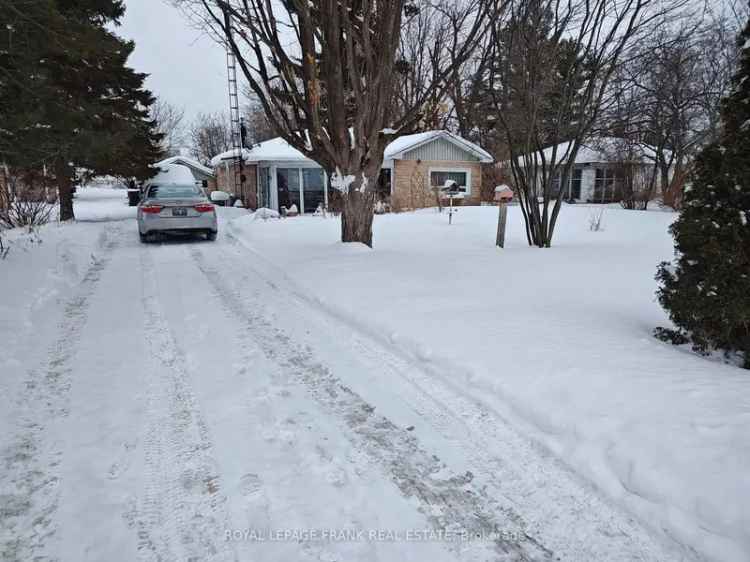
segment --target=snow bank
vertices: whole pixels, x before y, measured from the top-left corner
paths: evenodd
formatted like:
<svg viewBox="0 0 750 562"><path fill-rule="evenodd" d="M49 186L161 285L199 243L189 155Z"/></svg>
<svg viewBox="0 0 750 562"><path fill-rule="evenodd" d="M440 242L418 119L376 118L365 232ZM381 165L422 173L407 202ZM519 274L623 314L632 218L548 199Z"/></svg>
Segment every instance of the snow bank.
<svg viewBox="0 0 750 562"><path fill-rule="evenodd" d="M124 219L134 215L134 208L128 208L126 193L123 189L93 188L78 188L74 204L74 211L79 220L70 224L53 222L38 228L30 235L24 228L3 232L4 238L11 246L6 258L0 261L0 337L4 351L0 356L0 396L17 396L19 387L28 375L24 367L29 358L44 354L64 311L60 307L71 295L86 274L90 266L104 255L106 246L127 234L135 244L137 240L135 223L128 225L117 222L106 224L91 224L113 219ZM11 421L6 418L15 410L4 406L0 411L0 428L12 427Z"/></svg>
<svg viewBox="0 0 750 562"><path fill-rule="evenodd" d="M518 207L510 207L505 251L494 247L497 208L461 208L449 227L446 216L429 209L417 213L376 216L373 251L356 251L357 247L339 243L340 221L305 217L292 221L234 221L230 226L244 243L283 269L309 299L428 366L431 371L509 419L652 528L716 560L749 560L750 554L750 398L750 378L745 371L698 357L686 350L661 343L651 336L652 328L669 322L654 298L656 264L672 257L672 242L667 232L674 214L607 209L605 231L589 232L589 205L576 205L563 208L554 249L527 248Z"/></svg>
<svg viewBox="0 0 750 562"><path fill-rule="evenodd" d="M255 211L252 216L253 220L257 220L260 219L264 220L273 219L278 219L280 216L278 212L274 210L267 208L260 208Z"/></svg>
<svg viewBox="0 0 750 562"><path fill-rule="evenodd" d="M74 213L78 222L98 222L124 220L135 218L137 213L137 208L128 206L127 191L113 185L109 187L84 187L77 190L74 202Z"/></svg>

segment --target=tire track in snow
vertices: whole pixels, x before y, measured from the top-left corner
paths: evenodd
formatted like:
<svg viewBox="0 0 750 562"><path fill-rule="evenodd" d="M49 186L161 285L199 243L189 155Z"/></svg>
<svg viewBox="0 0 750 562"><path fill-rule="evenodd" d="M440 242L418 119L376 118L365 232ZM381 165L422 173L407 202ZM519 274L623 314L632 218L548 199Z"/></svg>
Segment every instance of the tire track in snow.
<svg viewBox="0 0 750 562"><path fill-rule="evenodd" d="M460 475L449 473L440 459L424 450L415 436L374 412L374 408L348 387L325 366L318 362L310 348L300 349L287 335L258 312L262 305L254 306L235 288L226 281L231 275L232 259L222 260L222 273L209 266L201 251L195 247L190 253L228 310L249 328L248 337L260 347L265 355L295 377L324 409L339 418L350 430L346 437L384 470L405 497L415 498L428 522L437 531L464 532L490 540L470 544L475 548L483 543L489 547L494 559L515 561L554 560L553 553L525 534L518 524L518 518L499 508L486 492L472 483L474 476L470 472Z"/></svg>
<svg viewBox="0 0 750 562"><path fill-rule="evenodd" d="M445 438L477 472L478 481L488 486L488 496L497 500L496 507L523 530L528 540L545 545L563 559L580 561L617 560L696 560L700 558L694 551L656 537L647 527L617 505L612 505L599 491L539 445L523 436L499 413L480 402L458 384L438 365L417 361L365 334L323 309L293 287L289 297L302 306L310 306L321 313L326 320L345 329L336 333L354 348L359 358L389 381L403 380L406 384L398 384L398 397L428 425ZM254 266L251 272L279 292L279 280ZM238 249L243 247L230 231L228 238ZM264 258L250 249L251 255L276 269ZM293 284L282 272L280 279ZM233 258L225 257L227 264Z"/></svg>
<svg viewBox="0 0 750 562"><path fill-rule="evenodd" d="M552 544L558 554L565 553L564 559L573 559L577 561L622 560L630 559L659 561L672 558L691 559L694 552L668 555L659 543L628 515L606 503L590 485L580 481L554 458L520 436L507 421L459 391L444 384L439 375L395 356L357 336L352 337L357 351L379 366L380 372L390 373L389 380L399 378L405 381L400 397L428 424L449 440L473 466L482 467L482 478L493 490L493 497L502 498L505 511L527 530L527 535L546 544ZM522 513L541 505L545 506L547 520L564 524L553 534L542 521L523 521L516 513ZM502 443L503 453L502 458L493 451Z"/></svg>
<svg viewBox="0 0 750 562"><path fill-rule="evenodd" d="M213 457L213 447L208 429L195 399L182 353L166 320L159 301L159 291L151 248L144 248L140 255L143 289L142 305L145 316L144 336L153 359L149 382L147 405L147 431L144 442L145 451L146 489L142 498L132 500L126 519L137 532L139 558L143 560L176 561L235 561L238 557L224 536L225 530L231 528L225 506L226 498L222 492L218 466Z"/></svg>
<svg viewBox="0 0 750 562"><path fill-rule="evenodd" d="M15 433L0 454L2 469L0 473L0 558L7 561L18 560L54 559L56 555L48 547L48 541L53 540L57 532L55 517L59 502L59 467L63 459L63 443L51 440L50 432L69 415L69 391L74 382L71 362L78 350L81 334L86 322L91 299L95 292L102 274L110 260L121 231L116 228L111 231L103 230L98 243L100 255L92 255L92 261L74 293L64 306L62 319L58 328L58 336L48 352L44 363L30 372L16 402L18 410Z"/></svg>

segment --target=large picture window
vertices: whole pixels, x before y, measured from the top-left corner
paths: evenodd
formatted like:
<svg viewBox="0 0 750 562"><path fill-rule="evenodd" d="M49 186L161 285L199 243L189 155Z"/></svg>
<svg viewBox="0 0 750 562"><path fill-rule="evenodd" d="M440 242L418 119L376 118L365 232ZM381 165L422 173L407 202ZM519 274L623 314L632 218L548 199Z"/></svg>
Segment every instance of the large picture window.
<svg viewBox="0 0 750 562"><path fill-rule="evenodd" d="M470 179L470 174L468 170L438 170L430 169L430 187L444 187L447 181L454 181L458 186L466 188L466 192L467 194L471 192Z"/></svg>
<svg viewBox="0 0 750 562"><path fill-rule="evenodd" d="M279 211L283 207L289 208L295 204L299 213L313 213L321 206L325 206L327 201L325 176L322 168L301 168L276 168L276 179Z"/></svg>

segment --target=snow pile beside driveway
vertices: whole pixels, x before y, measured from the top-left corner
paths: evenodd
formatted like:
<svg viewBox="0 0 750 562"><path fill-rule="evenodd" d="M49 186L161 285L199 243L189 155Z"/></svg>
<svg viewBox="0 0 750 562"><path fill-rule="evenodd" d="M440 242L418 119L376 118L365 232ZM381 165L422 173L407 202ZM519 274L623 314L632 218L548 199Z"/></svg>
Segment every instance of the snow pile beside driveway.
<svg viewBox="0 0 750 562"><path fill-rule="evenodd" d="M276 221L255 221L250 214L229 224L234 236L285 273L305 298L403 354L420 361L426 370L514 423L649 526L715 560L750 560L750 377L747 372L659 342L650 335L655 326L669 323L654 297L656 264L672 258L672 242L666 230L674 217L671 213L626 211L610 207L604 212L604 232L589 231L590 206L578 205L563 208L553 249L527 248L518 207L510 208L505 250L494 248L497 208L460 208L452 226L435 210L375 217L374 250L339 243L339 221L331 218L301 217Z"/></svg>
<svg viewBox="0 0 750 562"><path fill-rule="evenodd" d="M77 190L74 209L77 222L100 222L132 219L136 217L137 208L128 206L127 193L124 189L101 187L84 187Z"/></svg>
<svg viewBox="0 0 750 562"><path fill-rule="evenodd" d="M74 202L75 215L84 218L83 222L61 223L53 222L38 228L32 233L20 228L2 232L10 248L6 258L0 261L0 337L5 352L0 355L0 396L15 396L14 390L24 377L24 361L40 353L38 345L53 335L62 315L60 307L73 293L91 266L100 260L106 246L123 234L118 223L92 224L122 211L121 206L128 210L125 191L102 188L84 188L79 190ZM12 408L0 408L0 428L9 427L10 421L5 417L11 415Z"/></svg>

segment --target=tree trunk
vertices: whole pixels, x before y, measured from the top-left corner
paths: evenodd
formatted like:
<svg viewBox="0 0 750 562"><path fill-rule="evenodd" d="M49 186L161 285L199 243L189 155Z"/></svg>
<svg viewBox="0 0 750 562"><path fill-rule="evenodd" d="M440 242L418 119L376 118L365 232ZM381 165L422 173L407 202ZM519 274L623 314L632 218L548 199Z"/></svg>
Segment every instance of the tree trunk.
<svg viewBox="0 0 750 562"><path fill-rule="evenodd" d="M62 160L58 160L55 165L55 172L58 189L58 193L60 209L60 221L74 220L73 201L72 178L72 169Z"/></svg>
<svg viewBox="0 0 750 562"><path fill-rule="evenodd" d="M372 227L374 215L374 193L370 191L363 193L356 189L351 191L343 197L343 204L341 224L342 231L342 242L360 242L372 248Z"/></svg>

